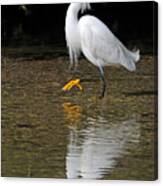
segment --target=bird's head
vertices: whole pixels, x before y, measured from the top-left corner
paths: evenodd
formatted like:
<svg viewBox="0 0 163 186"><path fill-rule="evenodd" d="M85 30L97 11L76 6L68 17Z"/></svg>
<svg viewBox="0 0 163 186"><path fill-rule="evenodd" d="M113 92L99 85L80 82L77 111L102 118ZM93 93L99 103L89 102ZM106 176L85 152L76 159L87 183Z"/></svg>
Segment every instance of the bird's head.
<svg viewBox="0 0 163 186"><path fill-rule="evenodd" d="M77 12L81 11L82 14L87 10L91 9L90 3L71 3L68 9L68 11L73 12L79 13Z"/></svg>
<svg viewBox="0 0 163 186"><path fill-rule="evenodd" d="M91 8L90 3L81 3L81 13L83 13L87 10L90 10Z"/></svg>

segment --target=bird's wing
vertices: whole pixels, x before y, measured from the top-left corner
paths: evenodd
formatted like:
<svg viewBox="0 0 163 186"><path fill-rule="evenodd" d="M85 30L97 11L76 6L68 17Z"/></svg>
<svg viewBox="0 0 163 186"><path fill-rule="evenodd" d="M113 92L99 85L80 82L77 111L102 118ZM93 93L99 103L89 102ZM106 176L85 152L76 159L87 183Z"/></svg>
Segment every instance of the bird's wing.
<svg viewBox="0 0 163 186"><path fill-rule="evenodd" d="M130 52L114 35L100 20L92 16L84 16L79 23L79 27L81 43L82 49L84 53L89 60L96 65L94 60L100 60L103 66L111 64L120 64L127 68L127 69L131 71L135 70L135 65L134 60Z"/></svg>

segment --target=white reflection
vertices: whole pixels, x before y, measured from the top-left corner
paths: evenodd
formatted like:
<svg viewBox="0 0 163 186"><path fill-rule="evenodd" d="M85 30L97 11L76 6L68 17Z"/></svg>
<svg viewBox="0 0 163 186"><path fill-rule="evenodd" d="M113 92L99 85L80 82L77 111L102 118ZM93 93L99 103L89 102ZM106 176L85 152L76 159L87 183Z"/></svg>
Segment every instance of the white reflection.
<svg viewBox="0 0 163 186"><path fill-rule="evenodd" d="M122 155L125 155L127 146L129 142L134 144L139 142L139 136L140 132L139 127L139 123L137 123L135 119L132 119L118 123L110 123L103 117L100 116L95 119L91 117L87 118L87 128L81 129L72 129L71 127L69 139L69 144L67 148L66 166L66 170L67 178L91 178L98 179L102 178L104 174L110 170L115 167L117 158L118 158Z"/></svg>

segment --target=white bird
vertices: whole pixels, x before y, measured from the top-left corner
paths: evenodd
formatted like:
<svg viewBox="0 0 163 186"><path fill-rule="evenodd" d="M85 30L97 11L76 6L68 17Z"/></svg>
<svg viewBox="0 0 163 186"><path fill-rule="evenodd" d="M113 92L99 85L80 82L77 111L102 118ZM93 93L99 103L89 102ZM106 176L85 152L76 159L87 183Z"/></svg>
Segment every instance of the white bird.
<svg viewBox="0 0 163 186"><path fill-rule="evenodd" d="M93 64L99 68L100 72L101 79L103 83L102 97L104 96L106 87L105 79L104 75L103 66L112 65L121 65L125 67L128 71L134 71L136 68L135 64L140 58L139 50L133 52L127 49L121 42L111 31L104 23L94 16L88 15L83 16L78 20L78 15L80 11L83 12L86 10L91 8L89 3L71 3L68 8L66 16L65 31L67 46L69 50L70 61L70 65L72 68L73 63L78 64L78 59L81 53L82 52L87 59Z"/></svg>

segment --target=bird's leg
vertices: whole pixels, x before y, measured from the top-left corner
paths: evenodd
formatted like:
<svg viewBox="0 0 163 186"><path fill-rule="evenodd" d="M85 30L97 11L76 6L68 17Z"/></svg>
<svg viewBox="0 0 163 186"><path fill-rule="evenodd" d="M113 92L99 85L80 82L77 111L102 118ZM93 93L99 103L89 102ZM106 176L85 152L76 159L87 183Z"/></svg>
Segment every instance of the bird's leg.
<svg viewBox="0 0 163 186"><path fill-rule="evenodd" d="M100 98L103 98L105 94L106 86L105 78L103 69L99 64L100 76L100 77L102 81L103 87L102 88L102 92Z"/></svg>
<svg viewBox="0 0 163 186"><path fill-rule="evenodd" d="M70 72L73 68L74 58L73 53L71 49L72 48L69 48L69 52L70 60L69 70Z"/></svg>
<svg viewBox="0 0 163 186"><path fill-rule="evenodd" d="M70 58L70 62L68 70L71 71L72 71L73 67L73 59Z"/></svg>
<svg viewBox="0 0 163 186"><path fill-rule="evenodd" d="M75 60L74 71L75 72L79 71L78 70L78 61L76 62Z"/></svg>
<svg viewBox="0 0 163 186"><path fill-rule="evenodd" d="M74 60L75 61L74 68L74 72L78 72L78 57L75 53Z"/></svg>

